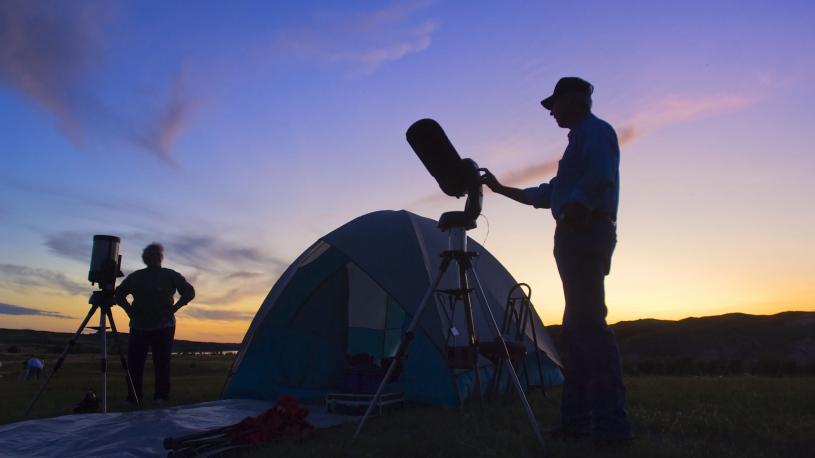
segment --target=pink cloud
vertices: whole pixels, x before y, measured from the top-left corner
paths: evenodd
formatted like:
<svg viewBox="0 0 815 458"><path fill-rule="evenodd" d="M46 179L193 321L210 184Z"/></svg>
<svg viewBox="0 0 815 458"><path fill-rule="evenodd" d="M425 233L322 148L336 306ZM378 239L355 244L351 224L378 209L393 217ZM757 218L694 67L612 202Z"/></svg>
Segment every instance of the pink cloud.
<svg viewBox="0 0 815 458"><path fill-rule="evenodd" d="M76 145L85 146L90 135L112 135L127 141L132 141L165 160L170 160L172 146L187 124L191 105L179 77L172 86L167 101L156 109L147 109L144 122L133 118L141 106L130 107L127 112L107 108L95 89L93 78L97 77L104 60L104 38L101 27L108 21L106 3L81 3L50 1L2 0L0 4L0 83L17 91L55 118L61 131ZM131 88L124 87L119 90L126 92Z"/></svg>
<svg viewBox="0 0 815 458"><path fill-rule="evenodd" d="M617 129L618 139L621 146L625 146L654 131L673 125L702 119L741 109L754 103L753 99L737 95L726 95L709 97L684 97L672 96L661 100L633 115ZM551 177L556 173L558 160L547 160L509 171L502 176L501 181L507 185L516 187L542 181Z"/></svg>
<svg viewBox="0 0 815 458"><path fill-rule="evenodd" d="M162 159L172 163L171 150L177 139L187 126L193 108L193 104L188 96L183 75L178 75L172 84L167 98L160 111L152 120L152 124L148 126L140 136L141 143L149 150L155 153Z"/></svg>
<svg viewBox="0 0 815 458"><path fill-rule="evenodd" d="M739 110L752 104L755 100L739 95L723 95L725 96L702 97L685 97L673 96L663 99L651 106L635 114L618 129L618 139L621 146L629 144L644 135L656 130L677 124L711 117L727 112Z"/></svg>
<svg viewBox="0 0 815 458"><path fill-rule="evenodd" d="M60 126L73 141L80 142L83 135L75 114L79 104L87 101L88 94L84 92L82 83L100 58L100 48L93 14L88 4L84 7L53 1L3 0L0 4L0 80L7 85L23 93L48 112L57 118Z"/></svg>
<svg viewBox="0 0 815 458"><path fill-rule="evenodd" d="M516 169L506 174L502 181L506 185L515 187L539 180L543 177L553 176L557 169L558 161L556 160L551 160L530 165L523 168Z"/></svg>

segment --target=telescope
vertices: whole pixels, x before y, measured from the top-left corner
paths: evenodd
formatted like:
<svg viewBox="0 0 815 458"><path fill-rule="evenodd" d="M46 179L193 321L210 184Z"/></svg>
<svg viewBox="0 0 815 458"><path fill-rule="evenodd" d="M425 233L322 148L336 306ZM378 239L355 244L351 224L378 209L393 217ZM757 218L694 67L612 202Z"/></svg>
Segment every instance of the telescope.
<svg viewBox="0 0 815 458"><path fill-rule="evenodd" d="M120 269L121 265L121 256L119 252L120 238L115 236L105 235L94 235L88 279L92 284L97 283L101 290L112 291L115 287L116 278L124 276Z"/></svg>
<svg viewBox="0 0 815 458"><path fill-rule="evenodd" d="M482 210L482 180L479 168L475 161L468 158L462 159L438 122L432 119L422 119L412 124L408 129L406 135L408 142L428 171L436 180L443 192L452 197L460 198L466 196L465 211L444 213L439 220L439 227L445 231L452 228L461 228L468 230L476 227L476 221Z"/></svg>
<svg viewBox="0 0 815 458"><path fill-rule="evenodd" d="M446 324L449 331L446 341L448 358L464 361L450 364L451 369L456 364L462 364L457 369L471 369L475 381L475 390L481 400L481 367L479 363L483 353L479 349L479 341L475 324L471 294L479 294L478 299L486 320L495 336L501 356L509 368L509 379L513 385L525 411L530 425L540 445L544 446L543 437L517 374L509 349L492 311L473 262L478 253L468 249L466 231L476 227L476 221L482 210L482 188L483 180L476 162L468 158L462 159L439 124L433 119L421 119L410 126L406 133L407 141L445 194L458 198L467 196L464 211L444 212L439 219L438 227L448 235L448 250L441 252L441 262L436 276L425 292L396 350L395 355L357 427L354 438L358 436L381 396L396 367L402 363L422 314L434 294L444 294L449 296L451 310ZM459 335L452 319L456 316L455 307L457 302L462 303L469 343L467 347L450 346L450 337ZM458 265L458 288L438 289L453 261ZM476 281L474 287L470 287L470 277ZM461 354L462 358L456 358L455 354ZM434 303L441 306L437 299Z"/></svg>
<svg viewBox="0 0 815 458"><path fill-rule="evenodd" d="M99 289L92 292L89 299L90 309L74 335L70 340L54 365L50 373L32 399L25 413L26 418L53 377L62 366L67 355L97 310L100 314L99 319L98 334L100 338L100 369L102 377L102 388L101 403L103 412L107 413L107 323L109 322L119 355L121 364L126 376L126 381L130 394L140 407L140 401L132 381L111 309L115 302L116 278L124 276L120 269L122 257L119 253L120 237L108 235L94 235L88 279L92 285L96 283Z"/></svg>

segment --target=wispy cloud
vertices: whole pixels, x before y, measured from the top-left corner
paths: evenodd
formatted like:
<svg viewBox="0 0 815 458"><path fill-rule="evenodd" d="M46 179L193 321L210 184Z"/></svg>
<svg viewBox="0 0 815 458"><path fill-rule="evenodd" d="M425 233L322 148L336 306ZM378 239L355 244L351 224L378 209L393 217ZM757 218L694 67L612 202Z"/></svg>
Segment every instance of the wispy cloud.
<svg viewBox="0 0 815 458"><path fill-rule="evenodd" d="M558 160L550 160L533 164L526 167L514 170L505 175L502 180L504 184L515 187L530 183L545 177L553 176L557 170Z"/></svg>
<svg viewBox="0 0 815 458"><path fill-rule="evenodd" d="M71 319L74 318L58 312L26 307L18 306L4 303L0 303L0 314L20 316L37 316L50 317L64 319Z"/></svg>
<svg viewBox="0 0 815 458"><path fill-rule="evenodd" d="M86 285L75 282L62 273L51 270L11 264L0 264L0 285L7 287L11 289L24 290L34 288L47 291L61 293L67 293L71 295L86 294L90 289L90 284Z"/></svg>
<svg viewBox="0 0 815 458"><path fill-rule="evenodd" d="M653 131L677 124L706 118L741 109L751 105L756 100L740 95L721 95L723 96L699 97L672 96L661 100L631 116L618 131L620 145L624 146Z"/></svg>
<svg viewBox="0 0 815 458"><path fill-rule="evenodd" d="M7 0L0 3L0 79L6 84L24 93L57 118L61 126L74 141L81 141L82 134L75 116L80 104L87 102L87 95L83 89L83 83L100 59L101 50L91 8L54 1L33 2L22 0Z"/></svg>
<svg viewBox="0 0 815 458"><path fill-rule="evenodd" d="M225 280L229 280L240 279L238 280L247 279L252 279L264 276L265 274L261 272L253 272L239 271L241 272L236 272L229 274L224 277Z"/></svg>
<svg viewBox="0 0 815 458"><path fill-rule="evenodd" d="M82 262L89 262L92 246L92 238L88 235L69 232L60 232L62 233L53 234L46 236L45 244L51 252L60 256Z"/></svg>
<svg viewBox="0 0 815 458"><path fill-rule="evenodd" d="M103 221L105 225L112 220L130 220L163 221L169 217L166 213L148 204L140 202L139 199L118 198L113 200L105 199L96 192L72 189L51 183L35 183L36 177L22 180L20 176L4 176L0 171L0 193L5 192L2 188L8 188L13 190L35 195L39 198L43 198L54 204L54 208L49 215L55 219L67 214L73 216L80 213L87 215L86 221L94 225ZM89 237L91 234L78 234L79 237Z"/></svg>
<svg viewBox="0 0 815 458"><path fill-rule="evenodd" d="M211 308L206 308L195 305L191 305L182 309L180 313L183 315L198 319L220 321L245 321L250 320L254 317L254 313L242 311Z"/></svg>
<svg viewBox="0 0 815 458"><path fill-rule="evenodd" d="M183 261L186 265L193 266L205 271L220 272L229 272L242 271L241 267L252 266L263 266L267 269L279 269L287 266L289 261L270 254L264 250L252 245L238 245L213 235L201 234L203 235L177 235L169 237L164 244L170 255ZM148 237L138 235L138 238L146 240Z"/></svg>
<svg viewBox="0 0 815 458"><path fill-rule="evenodd" d="M369 73L374 71L381 65L390 61L396 61L409 54L420 52L430 47L432 34L438 29L439 25L436 21L429 21L417 27L407 31L405 40L383 46L366 49L346 51L338 51L330 55L330 60L337 62L349 62L362 64L364 71Z"/></svg>
<svg viewBox="0 0 815 458"><path fill-rule="evenodd" d="M223 287L229 286L229 282L225 281L217 283L222 292L218 293L203 295L197 299L200 303L211 305L225 305L234 304L248 298L261 297L269 291L274 283L273 279L280 274L275 275L262 275L264 276L230 283L235 286L223 293Z"/></svg>
<svg viewBox="0 0 815 458"><path fill-rule="evenodd" d="M247 271L246 266L263 267L265 271L282 269L288 265L288 260L273 255L255 246L236 244L218 236L207 234L180 234L167 235L139 232L122 235L122 252L126 244L131 253L135 251L140 254L143 247L154 241L160 242L165 246L166 258L172 260L174 264L178 263L208 272L217 273L220 278L234 279L239 278L256 278L262 274L256 271ZM44 243L53 253L66 258L84 262L89 260L93 235L74 232L59 232L47 235Z"/></svg>
<svg viewBox="0 0 815 458"><path fill-rule="evenodd" d="M294 28L290 28L280 31L274 45L278 50L305 60L333 64L350 64L358 73L369 74L377 70L382 64L399 60L408 55L424 51L430 46L433 34L439 27L439 22L432 19L416 19L416 13L430 5L429 1L415 1L406 3L397 3L387 8L365 13L324 13L315 15L310 25Z"/></svg>
<svg viewBox="0 0 815 458"><path fill-rule="evenodd" d="M617 129L619 142L621 146L629 145L643 136L657 130L678 124L702 119L741 109L751 105L756 100L738 95L723 95L707 97L691 97L673 96L662 99L640 111L634 114ZM503 174L501 181L510 186L520 186L542 181L551 177L557 172L558 159L550 159L544 161L533 163Z"/></svg>
<svg viewBox="0 0 815 458"><path fill-rule="evenodd" d="M181 271L197 290L196 300L187 310L191 311L189 315L196 318L224 321L251 319L251 313L230 311L228 307L257 298L258 302L269 290L278 276L289 264L290 260L271 254L261 246L245 245L227 240L216 235L163 235L134 232L121 235L122 240L121 250L131 262L126 261L125 270L134 270L143 266L132 262L140 256L142 247L155 240L165 244L167 264ZM92 286L75 282L63 273L50 270L10 264L0 264L0 287L29 292L37 291L58 294L88 294ZM53 254L82 263L82 267L76 269L83 274L90 256L92 241L92 233L60 232L47 235L43 243Z"/></svg>
<svg viewBox="0 0 815 458"><path fill-rule="evenodd" d="M156 240L165 246L165 264L172 266L182 266L180 270L197 289L196 304L223 305L235 304L243 300L264 295L271 287L275 280L288 265L290 260L274 255L259 247L236 244L214 235L151 235L140 233L123 234L121 251L129 255L122 268L127 273L142 267L141 263L133 265L133 258L139 259L142 247ZM91 256L92 235L73 232L60 232L46 236L44 243L53 254L86 264ZM14 284L43 288L50 283L41 280L46 277L43 272L16 269ZM88 288L76 287L85 293ZM52 277L62 274L51 272Z"/></svg>
<svg viewBox="0 0 815 458"><path fill-rule="evenodd" d="M148 150L152 151L166 161L174 163L171 156L171 150L177 139L186 127L193 109L193 102L190 98L186 88L185 78L183 74L179 74L171 86L166 103L149 126L142 133L140 140Z"/></svg>
<svg viewBox="0 0 815 458"><path fill-rule="evenodd" d="M86 146L89 133L111 135L135 143L165 160L169 159L172 145L186 124L191 105L179 79L172 85L167 98L158 109L146 109L146 122L131 114L143 107L130 106L127 112L110 109L95 88L99 70L104 62L106 41L102 28L109 20L109 7L102 2L77 3L54 1L3 0L0 4L0 82L21 93L56 118L60 129L77 145Z"/></svg>

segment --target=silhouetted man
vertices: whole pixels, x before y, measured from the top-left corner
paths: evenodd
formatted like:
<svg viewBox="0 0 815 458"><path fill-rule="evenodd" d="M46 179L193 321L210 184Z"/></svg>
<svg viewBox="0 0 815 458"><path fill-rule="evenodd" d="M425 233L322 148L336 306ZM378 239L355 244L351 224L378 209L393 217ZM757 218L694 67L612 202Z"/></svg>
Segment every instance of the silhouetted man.
<svg viewBox="0 0 815 458"><path fill-rule="evenodd" d="M567 77L559 80L552 95L541 102L554 118L560 127L569 129L569 141L554 179L537 187L521 189L504 186L488 171L484 176L485 183L495 192L536 208L550 208L555 219L554 256L563 285L565 300L562 334L565 353L565 378L561 409L561 425L556 433L567 440L591 436L598 445L616 446L627 445L631 440L619 352L613 332L606 324L607 311L604 294L604 278L609 272L612 253L616 244L616 221L619 192L619 147L615 132L611 126L591 113L593 85L579 78Z"/></svg>
<svg viewBox="0 0 815 458"><path fill-rule="evenodd" d="M183 306L190 302L195 296L194 288L176 271L160 267L163 260L163 246L157 243L152 243L143 250L142 258L147 267L130 274L116 290L116 302L123 308L130 318L130 336L128 350L129 367L136 393L142 400L143 393L142 386L144 366L148 350L152 351L155 374L154 400L159 404L169 401L170 381L170 364L175 325L174 314ZM130 293L134 296L132 305L128 302L127 297ZM177 291L181 296L174 304L174 296Z"/></svg>

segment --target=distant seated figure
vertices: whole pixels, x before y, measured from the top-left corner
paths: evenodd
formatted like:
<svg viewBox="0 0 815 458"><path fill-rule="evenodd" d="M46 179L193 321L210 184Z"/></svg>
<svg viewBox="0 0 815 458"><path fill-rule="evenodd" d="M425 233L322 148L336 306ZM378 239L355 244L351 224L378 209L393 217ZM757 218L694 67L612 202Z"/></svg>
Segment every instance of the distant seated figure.
<svg viewBox="0 0 815 458"><path fill-rule="evenodd" d="M152 351L155 374L154 402L161 403L169 401L170 383L170 363L176 322L174 316L177 311L192 300L195 295L194 287L178 272L161 266L164 249L161 244L152 243L143 250L142 258L147 268L135 271L128 276L115 291L116 303L122 307L130 318L130 335L128 349L129 368L135 391L140 400L143 396L143 371L148 350ZM174 296L177 291L181 296L174 304ZM133 296L132 305L127 299L128 294Z"/></svg>
<svg viewBox="0 0 815 458"><path fill-rule="evenodd" d="M39 380L43 369L44 369L44 363L41 359L31 356L25 361L25 372L24 379L28 380L36 376L36 379Z"/></svg>

